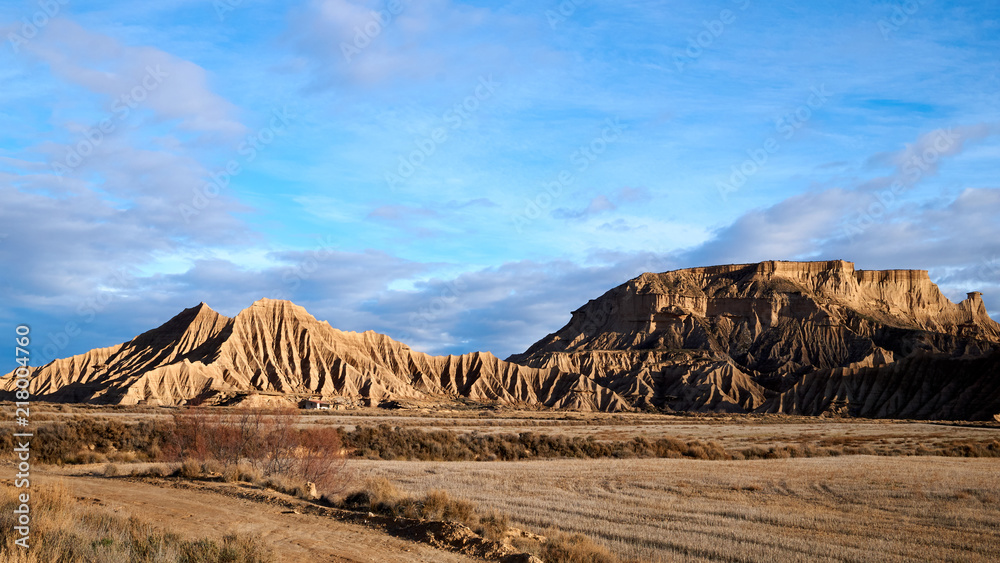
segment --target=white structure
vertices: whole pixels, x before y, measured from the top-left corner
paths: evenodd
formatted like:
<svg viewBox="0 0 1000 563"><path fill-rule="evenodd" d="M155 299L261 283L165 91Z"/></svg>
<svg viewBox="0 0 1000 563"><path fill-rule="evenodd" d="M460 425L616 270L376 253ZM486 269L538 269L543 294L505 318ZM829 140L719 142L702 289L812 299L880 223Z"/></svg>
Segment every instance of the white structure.
<svg viewBox="0 0 1000 563"><path fill-rule="evenodd" d="M307 399L304 403L303 408L307 409L326 410L330 410L332 407L331 403L322 401L321 400Z"/></svg>

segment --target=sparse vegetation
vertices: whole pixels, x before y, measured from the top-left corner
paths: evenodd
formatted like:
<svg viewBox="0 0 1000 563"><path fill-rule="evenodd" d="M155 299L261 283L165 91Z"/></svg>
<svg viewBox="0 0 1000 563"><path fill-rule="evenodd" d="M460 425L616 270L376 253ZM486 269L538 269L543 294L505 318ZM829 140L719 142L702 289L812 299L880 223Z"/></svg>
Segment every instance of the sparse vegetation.
<svg viewBox="0 0 1000 563"><path fill-rule="evenodd" d="M813 443L772 446L752 446L740 449L727 449L716 441L684 440L672 437L650 438L638 436L630 440L603 441L592 438L561 435L546 435L529 432L506 434L461 433L441 430L429 431L381 424L375 427L361 427L343 434L345 446L353 450L353 456L368 459L436 461L513 461L543 458L617 459L640 458L686 458L704 460L775 459L806 457L825 457L845 455L933 455L953 457L1000 457L1000 440L959 440L943 441L930 445L911 443L901 445L878 443L876 438L855 438L823 439Z"/></svg>
<svg viewBox="0 0 1000 563"><path fill-rule="evenodd" d="M240 463L253 465L262 475L293 471L283 443L306 445L295 462L310 480L325 488L321 474L328 469L335 479L345 457L391 460L456 461L512 461L543 458L620 459L657 457L719 460L740 459L770 459L856 455L978 457L1000 457L1000 440L981 422L965 426L919 423L862 422L857 433L858 423L794 418L743 416L727 419L688 416L671 422L653 415L603 415L568 413L543 419L525 418L526 413L513 413L507 418L479 421L468 416L434 421L433 426L459 426L453 429L421 429L421 416L396 417L393 424L362 425L348 431L331 426L338 418L328 413L307 415L315 422L301 426L300 413L288 410L272 417L272 411L191 409L175 413L173 421L149 420L127 421L77 417L68 421L49 422L37 429L37 461L56 464L117 463L176 460L189 456L200 461L218 462L210 471ZM0 432L0 445L9 456L11 435ZM276 436L270 442L254 434ZM335 452L336 463L328 463ZM504 432L506 426L518 431Z"/></svg>
<svg viewBox="0 0 1000 563"><path fill-rule="evenodd" d="M39 462L54 464L70 464L147 461L156 460L160 454L160 448L169 432L169 428L161 422L143 421L136 423L127 423L116 420L99 420L92 418L79 417L63 422L48 422L36 428L32 454ZM9 447L2 451L10 451ZM10 439L7 434L6 441Z"/></svg>
<svg viewBox="0 0 1000 563"><path fill-rule="evenodd" d="M536 554L545 561L569 563L616 563L620 560L604 546L595 543L588 537L579 533L568 534L556 531L549 533L546 541L539 544ZM528 543L521 543L528 551L532 551L532 545Z"/></svg>
<svg viewBox="0 0 1000 563"><path fill-rule="evenodd" d="M511 461L541 458L610 458L659 457L706 459L730 459L731 455L715 442L681 441L670 437L653 440L638 437L630 441L604 442L589 438L543 435L527 432L515 435L481 434L462 434L446 431L427 431L383 425L375 427L360 427L353 431L344 433L345 446L354 450L354 456L369 459L443 461Z"/></svg>
<svg viewBox="0 0 1000 563"><path fill-rule="evenodd" d="M361 489L351 492L339 503L341 507L351 510L361 510L392 517L416 518L439 521L457 522L467 526L485 538L496 541L503 540L510 528L508 517L493 508L484 514L473 502L452 497L448 492L438 489L431 490L419 497L413 497L401 492L385 477L367 478ZM620 560L605 547L595 543L588 537L580 533L568 534L553 529L540 540L519 539L514 545L549 562L582 563L616 563Z"/></svg>
<svg viewBox="0 0 1000 563"><path fill-rule="evenodd" d="M420 518L429 520L458 522L475 529L480 525L480 517L472 503L451 497L444 490L431 490L420 498L413 498L399 492L393 484L384 478L367 479L361 488L347 495L340 504L342 507L353 510L362 510L393 517Z"/></svg>
<svg viewBox="0 0 1000 563"><path fill-rule="evenodd" d="M26 550L13 544L16 538L14 509L18 506L17 489L6 487L0 494L0 547L3 561L14 563L82 563L96 561L204 563L263 563L275 560L270 548L258 537L239 534L226 535L221 541L206 539L188 540L167 531L161 530L139 518L116 513L102 507L82 504L74 499L63 485L32 486L31 548Z"/></svg>
<svg viewBox="0 0 1000 563"><path fill-rule="evenodd" d="M174 414L163 452L167 459L189 459L199 467L182 468L182 474L191 479L203 473L223 475L233 466L238 474L242 465L253 469L254 482L264 478L267 486L302 497L306 481L314 483L320 489L335 490L342 485L340 479L346 456L341 445L341 433L335 428L325 426L317 428L297 429L295 425L298 412L293 409L246 409L209 413L197 410Z"/></svg>
<svg viewBox="0 0 1000 563"><path fill-rule="evenodd" d="M32 446L47 463L96 463L91 471L113 477L140 475L251 483L307 499L311 495L305 479L293 470L296 464L323 463L323 453L336 452L338 467L350 456L355 470L373 477L344 497L346 478L325 490L327 502L367 514L460 521L488 539L507 541L546 560L607 561L608 555L629 561L742 559L746 560L825 559L874 561L877 555L865 546L877 537L887 547L878 554L885 560L927 559L988 560L987 554L1000 551L1000 494L997 468L987 458L1000 456L997 423L940 423L758 416L680 416L539 412L459 411L454 416L372 411L373 415L289 412L252 414L241 423L238 409L188 409L151 421L148 413L111 417L96 411L87 419L75 418L84 407L75 408L43 424L45 438ZM129 463L155 461L139 470L130 470ZM248 419L253 433L239 429ZM339 439L341 447L322 447ZM279 442L298 443L294 450Z"/></svg>

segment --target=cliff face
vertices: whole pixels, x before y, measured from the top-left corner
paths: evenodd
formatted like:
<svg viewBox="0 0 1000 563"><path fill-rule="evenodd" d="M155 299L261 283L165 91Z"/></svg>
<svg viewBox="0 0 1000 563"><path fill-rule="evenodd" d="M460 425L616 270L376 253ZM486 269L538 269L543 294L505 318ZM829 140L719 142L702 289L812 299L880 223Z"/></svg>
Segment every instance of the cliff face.
<svg viewBox="0 0 1000 563"><path fill-rule="evenodd" d="M805 390L818 373L835 378L860 373L872 374L905 358L912 370L917 357L977 358L1000 348L1000 326L989 317L978 292L956 305L946 298L923 270L863 271L846 261L769 263L717 266L641 275L577 309L566 326L508 360L530 366L577 371L620 394L633 405L686 410L768 411L818 415L840 400L831 393ZM784 393L805 393L814 399L809 402L788 400ZM928 418L958 412L948 406L924 414ZM897 411L874 408L873 413Z"/></svg>
<svg viewBox="0 0 1000 563"><path fill-rule="evenodd" d="M388 400L466 398L483 402L612 411L630 408L619 396L579 373L567 373L551 368L536 369L505 362L487 353L440 357L416 352L382 334L343 332L315 319L306 310L289 302L263 299L231 318L216 313L204 304L185 310L159 328L141 334L130 342L57 361L33 370L31 388L36 397L47 400L131 404L150 402L181 405L193 399L210 400L255 391L304 396L340 397L373 404ZM1 391L13 392L13 379L3 379Z"/></svg>

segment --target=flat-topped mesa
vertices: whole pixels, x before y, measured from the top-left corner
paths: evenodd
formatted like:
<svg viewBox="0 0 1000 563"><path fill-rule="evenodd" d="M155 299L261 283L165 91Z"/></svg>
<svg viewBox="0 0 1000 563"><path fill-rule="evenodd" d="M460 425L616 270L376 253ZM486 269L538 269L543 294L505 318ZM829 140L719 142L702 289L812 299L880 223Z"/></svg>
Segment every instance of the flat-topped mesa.
<svg viewBox="0 0 1000 563"><path fill-rule="evenodd" d="M809 262L773 261L682 269L661 273L645 273L609 291L574 311L570 323L532 345L526 352L507 358L522 365L582 372L636 406L690 410L794 412L819 415L837 398L850 396L876 417L902 413L919 418L981 416L980 398L963 392L961 386L942 391L950 380L938 376L953 371L972 381L988 382L987 358L1000 356L1000 325L988 317L980 292L970 292L968 298L956 304L943 295L926 270L856 270L853 262L833 260ZM904 384L890 367L905 359L917 372L899 371L918 380ZM922 372L924 364L941 360L940 370ZM870 378L865 385L853 383L857 373ZM899 394L907 395L904 409L896 404ZM828 386L843 385L838 393L828 394ZM1000 381L982 388L1000 389Z"/></svg>
<svg viewBox="0 0 1000 563"><path fill-rule="evenodd" d="M617 350L637 347L698 348L712 352L744 350L744 342L755 340L769 330L792 323L812 327L836 327L863 336L881 327L934 332L1000 342L1000 325L990 319L980 299L972 296L958 305L949 300L931 280L927 270L856 270L852 262L841 260L803 262L773 261L682 269L660 273L644 273L577 309L566 327L533 345L525 354L513 356L519 360L531 354L544 351ZM804 346L810 348L809 339L803 334Z"/></svg>
<svg viewBox="0 0 1000 563"><path fill-rule="evenodd" d="M841 260L804 262L778 261L681 269L658 274L646 273L621 286L625 293L634 293L635 298L622 300L622 312L632 322L652 322L664 315L692 314L701 317L719 316L755 318L765 325L774 324L781 317L812 316L819 308L838 318L848 309L891 326L954 333L959 325L975 322L987 326L991 323L984 307L956 304L950 301L931 280L927 270L856 270L852 262ZM593 317L593 312L582 309L579 313Z"/></svg>

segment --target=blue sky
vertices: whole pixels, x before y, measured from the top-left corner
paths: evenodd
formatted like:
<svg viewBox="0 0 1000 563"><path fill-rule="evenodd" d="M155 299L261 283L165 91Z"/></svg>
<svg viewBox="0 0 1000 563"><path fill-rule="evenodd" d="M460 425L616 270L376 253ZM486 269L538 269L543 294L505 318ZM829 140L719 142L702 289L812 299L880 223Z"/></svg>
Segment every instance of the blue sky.
<svg viewBox="0 0 1000 563"><path fill-rule="evenodd" d="M1000 7L994 2L842 2L833 7L747 0L675 5L658 2L422 2L187 0L144 3L53 1L2 3L0 16L0 245L3 327L31 323L42 361L124 341L201 301L230 316L260 297L289 298L340 329L382 331L418 349L436 353L517 352L566 323L571 310L643 271L771 259L847 259L866 269L925 268L951 299L980 289L992 314L1000 311Z"/></svg>

